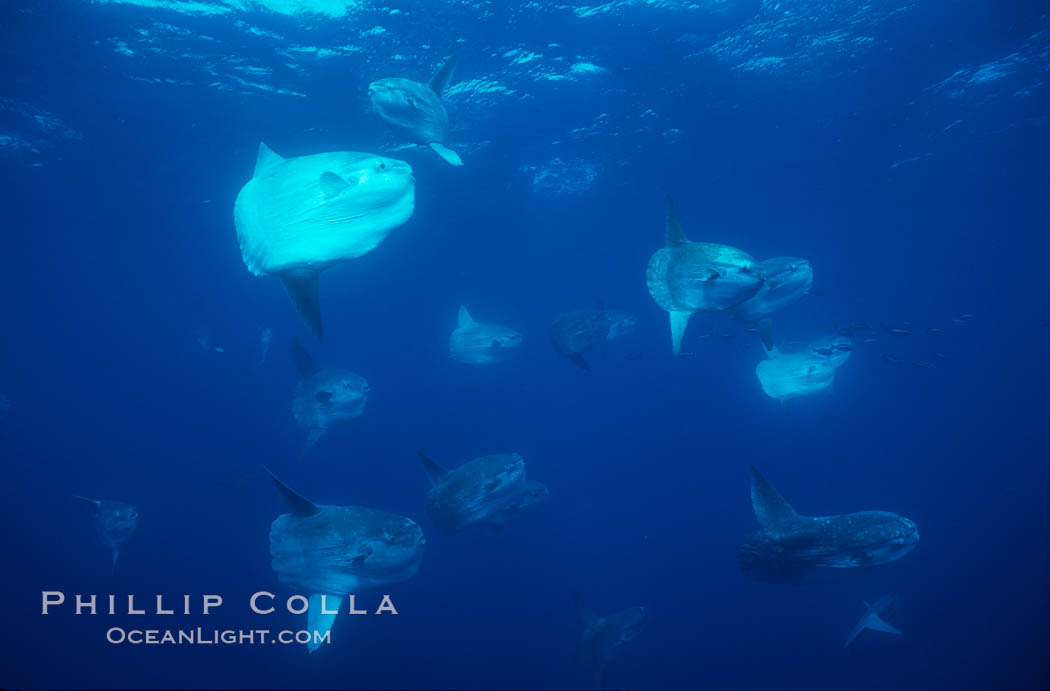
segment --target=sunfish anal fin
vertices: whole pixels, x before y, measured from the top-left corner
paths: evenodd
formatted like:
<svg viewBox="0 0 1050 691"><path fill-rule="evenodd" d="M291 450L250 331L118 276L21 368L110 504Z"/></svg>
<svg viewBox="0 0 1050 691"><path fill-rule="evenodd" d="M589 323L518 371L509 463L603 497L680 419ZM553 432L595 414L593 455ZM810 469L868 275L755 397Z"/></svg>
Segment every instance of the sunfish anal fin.
<svg viewBox="0 0 1050 691"><path fill-rule="evenodd" d="M449 164L456 166L462 166L463 163L459 155L454 151L437 142L433 142L428 145Z"/></svg>
<svg viewBox="0 0 1050 691"><path fill-rule="evenodd" d="M667 238L667 247L677 247L686 244L688 241L682 228L677 210L673 199L668 195L666 199L667 215L667 226L666 230Z"/></svg>
<svg viewBox="0 0 1050 691"><path fill-rule="evenodd" d="M317 514L321 510L318 506L309 500L303 497L286 485L280 480L268 469L266 469L282 496L285 502L291 510L293 515L301 517L305 517Z"/></svg>
<svg viewBox="0 0 1050 691"><path fill-rule="evenodd" d="M566 353L566 357L576 366L586 371L591 371L591 367L582 354L576 353Z"/></svg>
<svg viewBox="0 0 1050 691"><path fill-rule="evenodd" d="M321 370L319 365L301 343L297 339L293 339L292 343L293 355L297 369L304 380L308 379Z"/></svg>
<svg viewBox="0 0 1050 691"><path fill-rule="evenodd" d="M767 352L771 351L774 347L771 319L767 317L758 321L756 325L758 333Z"/></svg>
<svg viewBox="0 0 1050 691"><path fill-rule="evenodd" d="M431 79L428 85L440 98L444 90L449 82L456 65L458 59L455 54L446 60L444 64L440 67Z"/></svg>
<svg viewBox="0 0 1050 691"><path fill-rule="evenodd" d="M442 467L435 461L431 459L422 453L417 451L417 453L429 478L433 484L437 484L445 479L449 471Z"/></svg>
<svg viewBox="0 0 1050 691"><path fill-rule="evenodd" d="M759 523L765 530L775 533L790 527L799 518L797 513L765 478L752 465L750 469L751 479L751 497L754 512Z"/></svg>
<svg viewBox="0 0 1050 691"><path fill-rule="evenodd" d="M307 646L308 652L313 652L321 646L321 639L326 638L332 627L338 612L342 605L344 597L328 594L324 595L315 593L309 597L308 622L307 629L310 633L311 638ZM322 603L326 611L322 612Z"/></svg>
<svg viewBox="0 0 1050 691"><path fill-rule="evenodd" d="M259 146L256 166L252 177L259 177L267 173L274 167L284 161L282 157L273 152L264 142L260 142Z"/></svg>
<svg viewBox="0 0 1050 691"><path fill-rule="evenodd" d="M318 273L308 273L310 274L282 275L281 279L289 295L303 319L317 337L319 339L323 339L323 330L320 307L318 277Z"/></svg>
<svg viewBox="0 0 1050 691"><path fill-rule="evenodd" d="M674 356L677 358L679 355L681 344L687 324L691 316L691 312L683 311L670 311L670 320L672 344Z"/></svg>

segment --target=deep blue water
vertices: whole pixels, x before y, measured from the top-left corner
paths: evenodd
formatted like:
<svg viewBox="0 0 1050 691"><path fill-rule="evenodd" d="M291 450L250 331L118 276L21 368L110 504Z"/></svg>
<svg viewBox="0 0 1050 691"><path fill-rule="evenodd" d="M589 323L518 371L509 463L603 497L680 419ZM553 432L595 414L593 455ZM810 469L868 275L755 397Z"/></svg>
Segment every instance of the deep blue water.
<svg viewBox="0 0 1050 691"><path fill-rule="evenodd" d="M1040 689L1050 684L1049 348L1050 18L1042 2L668 2L614 2L590 9L552 3L396 3L345 8L348 3L167 2L14 1L0 7L0 392L11 404L0 420L0 519L4 527L0 687L585 688L593 679L571 662L581 628L568 593L577 589L600 615L639 604L651 611L644 634L608 666L609 685L644 689ZM428 538L422 569L411 581L386 587L401 614L337 619L331 645L309 655L299 646L131 646L106 643L107 627L298 628L305 622L285 612L259 618L246 610L251 592L293 593L270 570L269 523L285 510L264 466L317 503L365 505L414 517ZM232 219L233 198L251 176L259 140L286 157L341 150L377 152L411 163L417 182L415 215L375 250L320 277L326 340L311 336L276 280L253 277L242 265ZM805 256L815 268L814 294L775 318L777 340L807 342L852 323L869 323L830 390L783 405L764 395L753 370L763 356L758 338L728 317L694 317L678 361L670 354L667 316L646 293L645 263L664 241L664 194L674 195L689 238L740 246L757 257ZM748 495L748 466L756 465L803 515L826 515L878 508L918 522L922 542L899 562L807 587L756 583L737 569L738 546L757 526ZM488 453L517 451L551 492L547 502L495 532L441 533L422 511L428 484L417 449L451 466ZM464 168L452 168L424 148L405 148L373 113L364 88L381 75L425 80L451 51L460 58L447 103ZM304 435L291 418L294 337L324 363L362 373L373 388L363 416L329 433L300 459ZM224 595L225 605L210 616L40 615L40 592ZM601 303L637 317L636 331L589 355L594 371L577 370L548 343L547 326L556 314ZM447 344L459 304L524 333L523 348L508 362L471 370L450 359ZM77 494L132 502L143 518L113 572ZM899 637L869 633L844 652L842 643L869 600L897 593ZM262 329L274 332L268 360L257 368ZM911 328L913 336L891 336L882 325Z"/></svg>

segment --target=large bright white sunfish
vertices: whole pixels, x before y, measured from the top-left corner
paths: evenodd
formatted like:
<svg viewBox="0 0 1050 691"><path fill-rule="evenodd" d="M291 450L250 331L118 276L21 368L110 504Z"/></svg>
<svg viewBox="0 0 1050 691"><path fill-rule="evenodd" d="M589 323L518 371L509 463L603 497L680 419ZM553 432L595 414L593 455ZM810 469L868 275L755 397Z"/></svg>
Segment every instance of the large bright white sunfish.
<svg viewBox="0 0 1050 691"><path fill-rule="evenodd" d="M797 353L782 353L775 347L767 352L767 359L758 363L755 373L766 395L783 403L796 397L815 394L831 388L834 382L837 368L848 359L852 350L852 342L845 336L823 341L819 341Z"/></svg>
<svg viewBox="0 0 1050 691"><path fill-rule="evenodd" d="M777 257L760 262L759 270L764 279L762 286L756 294L731 310L734 317L743 322L755 324L765 347L768 351L774 347L772 333L771 316L798 302L808 293L813 281L813 272L808 260L792 257Z"/></svg>
<svg viewBox="0 0 1050 691"><path fill-rule="evenodd" d="M522 336L514 330L499 324L474 321L465 306L460 306L458 313L457 328L451 333L449 343L450 353L455 360L468 364L487 364L506 360L522 344Z"/></svg>
<svg viewBox="0 0 1050 691"><path fill-rule="evenodd" d="M853 570L870 568L892 562L908 554L920 540L917 526L913 521L891 512L870 511L823 517L800 516L753 466L751 472L751 498L754 511L761 528L744 542L739 553L739 563L741 570L757 580L774 583L803 583L821 580Z"/></svg>
<svg viewBox="0 0 1050 691"><path fill-rule="evenodd" d="M667 196L667 245L653 254L647 266L646 281L650 294L660 307L669 312L673 352L678 357L683 336L690 317L697 312L719 312L731 309L757 294L763 283L763 277L757 263L752 256L734 247L719 244L689 241L685 236L673 200Z"/></svg>
<svg viewBox="0 0 1050 691"><path fill-rule="evenodd" d="M447 147L449 125L447 112L441 96L451 77L456 63L456 57L451 57L441 66L428 84L423 84L403 78L387 78L372 82L368 88L368 93L379 117L399 136L412 143L430 147L450 164L457 166L463 165L459 155Z"/></svg>
<svg viewBox="0 0 1050 691"><path fill-rule="evenodd" d="M345 597L365 590L408 580L418 572L422 561L425 539L419 526L409 518L366 507L318 505L301 496L271 474L273 480L290 510L273 521L270 532L270 550L273 570L281 582L309 598L308 630L324 634L331 630L336 614L322 612L322 594L326 612L339 611ZM321 643L313 637L307 649L312 653Z"/></svg>
<svg viewBox="0 0 1050 691"><path fill-rule="evenodd" d="M253 178L240 190L235 204L234 219L244 264L254 275L279 277L304 320L319 338L323 337L318 281L319 274L330 266L362 256L380 244L390 232L407 222L414 211L414 176L408 163L367 153L333 152L283 159L261 142Z"/></svg>
<svg viewBox="0 0 1050 691"><path fill-rule="evenodd" d="M573 590L572 595L577 614L584 628L575 653L576 664L595 675L598 689L605 689L605 668L622 646L631 643L637 638L645 624L648 614L647 608L637 606L628 608L604 617L597 616L578 593Z"/></svg>
<svg viewBox="0 0 1050 691"><path fill-rule="evenodd" d="M346 370L323 369L297 340L292 345L295 362L302 379L293 395L293 416L296 422L307 430L307 439L303 449L305 455L329 428L360 416L364 411L370 389L366 378Z"/></svg>
<svg viewBox="0 0 1050 691"><path fill-rule="evenodd" d="M449 471L423 454L418 453L432 485L426 500L426 512L437 528L451 532L456 532L475 525L486 525L496 530L517 514L542 502L549 493L545 485L527 479L524 460L516 453L495 454L475 459Z"/></svg>
<svg viewBox="0 0 1050 691"><path fill-rule="evenodd" d="M137 528L139 515L134 506L123 502L106 500L97 500L75 495L75 498L94 507L96 529L101 542L112 552L112 565L114 569L119 557L121 546L136 532Z"/></svg>

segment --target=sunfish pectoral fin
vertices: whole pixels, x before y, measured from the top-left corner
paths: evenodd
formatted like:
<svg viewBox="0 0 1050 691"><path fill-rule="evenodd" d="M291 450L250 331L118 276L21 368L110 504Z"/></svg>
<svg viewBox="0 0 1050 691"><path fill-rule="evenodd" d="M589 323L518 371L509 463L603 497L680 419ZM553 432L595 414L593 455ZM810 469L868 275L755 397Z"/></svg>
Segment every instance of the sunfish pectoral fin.
<svg viewBox="0 0 1050 691"><path fill-rule="evenodd" d="M666 198L667 219L666 236L667 247L676 247L684 244L688 241L682 228L677 210L672 198L669 194Z"/></svg>
<svg viewBox="0 0 1050 691"><path fill-rule="evenodd" d="M461 328L467 328L473 326L475 323L465 305L460 305L458 313L458 326Z"/></svg>
<svg viewBox="0 0 1050 691"><path fill-rule="evenodd" d="M871 613L865 622L865 627L869 629L896 635L902 635L902 632L892 625L881 619L877 614Z"/></svg>
<svg viewBox="0 0 1050 691"><path fill-rule="evenodd" d="M428 84L431 89L440 97L449 82L458 60L457 55L451 55L445 62L436 72Z"/></svg>
<svg viewBox="0 0 1050 691"><path fill-rule="evenodd" d="M272 151L264 142L260 142L258 152L256 166L252 177L258 177L266 173L284 160L283 158Z"/></svg>
<svg viewBox="0 0 1050 691"><path fill-rule="evenodd" d="M437 142L433 142L428 145L449 164L456 166L462 166L463 163L459 155L454 151Z"/></svg>
<svg viewBox="0 0 1050 691"><path fill-rule="evenodd" d="M319 182L323 194L326 199L330 199L336 197L345 190L351 187L350 183L337 174L329 171L326 171L321 174Z"/></svg>
<svg viewBox="0 0 1050 691"><path fill-rule="evenodd" d="M308 620L307 629L310 634L310 640L307 644L308 652L313 652L320 647L322 639L327 639L333 625L338 612L342 605L344 598L340 596L313 593L309 599Z"/></svg>
<svg viewBox="0 0 1050 691"><path fill-rule="evenodd" d="M288 293L304 321L319 339L323 339L323 330L319 299L318 273L312 273L307 274L285 275L280 277Z"/></svg>
<svg viewBox="0 0 1050 691"><path fill-rule="evenodd" d="M771 319L767 317L758 321L756 325L758 333L767 352L771 351L774 347L772 331L772 326Z"/></svg>
<svg viewBox="0 0 1050 691"><path fill-rule="evenodd" d="M670 311L670 320L672 344L674 356L677 358L679 355L682 341L686 327L691 316L691 312L683 311Z"/></svg>
<svg viewBox="0 0 1050 691"><path fill-rule="evenodd" d="M797 513L765 478L752 465L750 469L751 479L751 497L754 512L759 523L765 530L775 533L787 527L798 519Z"/></svg>

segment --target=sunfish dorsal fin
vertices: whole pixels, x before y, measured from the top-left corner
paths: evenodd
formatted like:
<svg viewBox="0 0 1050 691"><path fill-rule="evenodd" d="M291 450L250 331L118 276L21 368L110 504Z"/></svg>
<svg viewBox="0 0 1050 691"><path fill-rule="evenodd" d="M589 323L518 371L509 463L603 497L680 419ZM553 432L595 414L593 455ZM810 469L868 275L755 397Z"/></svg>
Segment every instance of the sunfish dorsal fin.
<svg viewBox="0 0 1050 691"><path fill-rule="evenodd" d="M296 338L292 342L293 356L298 370L303 379L307 379L319 372L322 369L301 343Z"/></svg>
<svg viewBox="0 0 1050 691"><path fill-rule="evenodd" d="M331 629L338 612L342 605L344 597L328 594L323 595L324 599L322 604L322 594L314 593L309 596L308 623L307 630L315 633L307 644L307 650L311 653L320 647L322 641Z"/></svg>
<svg viewBox="0 0 1050 691"><path fill-rule="evenodd" d="M344 178L337 174L329 171L324 171L320 176L319 181L323 196L327 199L332 199L351 186Z"/></svg>
<svg viewBox="0 0 1050 691"><path fill-rule="evenodd" d="M320 309L318 275L317 273L300 273L281 275L281 280L302 318L319 339L323 339L323 329Z"/></svg>
<svg viewBox="0 0 1050 691"><path fill-rule="evenodd" d="M264 142L260 142L258 152L256 166L252 177L258 177L265 174L278 164L284 161L284 159L271 150Z"/></svg>
<svg viewBox="0 0 1050 691"><path fill-rule="evenodd" d="M417 453L429 478L433 484L437 484L444 480L449 471L441 466L436 462L422 453L417 451Z"/></svg>
<svg viewBox="0 0 1050 691"><path fill-rule="evenodd" d="M267 471L281 494L285 502L291 510L292 514L296 516L303 517L314 515L320 511L320 507L297 493L277 478L268 468Z"/></svg>
<svg viewBox="0 0 1050 691"><path fill-rule="evenodd" d="M596 622L598 618L593 612L589 606L584 600L582 596L577 591L573 590L571 594L575 608L580 620L586 628L590 627Z"/></svg>
<svg viewBox="0 0 1050 691"><path fill-rule="evenodd" d="M670 322L673 352L676 359L679 355L682 341L686 327L691 316L691 312L683 311L670 311Z"/></svg>
<svg viewBox="0 0 1050 691"><path fill-rule="evenodd" d="M475 323L465 305L461 305L458 312L458 324L459 328L467 328L472 327Z"/></svg>
<svg viewBox="0 0 1050 691"><path fill-rule="evenodd" d="M666 199L667 215L667 226L666 230L667 238L667 247L677 247L683 245L688 241L682 228L678 213L674 202L669 194Z"/></svg>
<svg viewBox="0 0 1050 691"><path fill-rule="evenodd" d="M97 510L101 503L99 500L96 500L77 495L73 495L74 498L91 505Z"/></svg>
<svg viewBox="0 0 1050 691"><path fill-rule="evenodd" d="M798 520L798 515L795 511L767 480L752 466L750 470L751 476L751 496L753 508L757 519L762 528L772 533L788 527Z"/></svg>
<svg viewBox="0 0 1050 691"><path fill-rule="evenodd" d="M444 90L449 82L458 60L457 56L453 55L446 60L444 64L440 67L431 79L428 85L440 98Z"/></svg>

